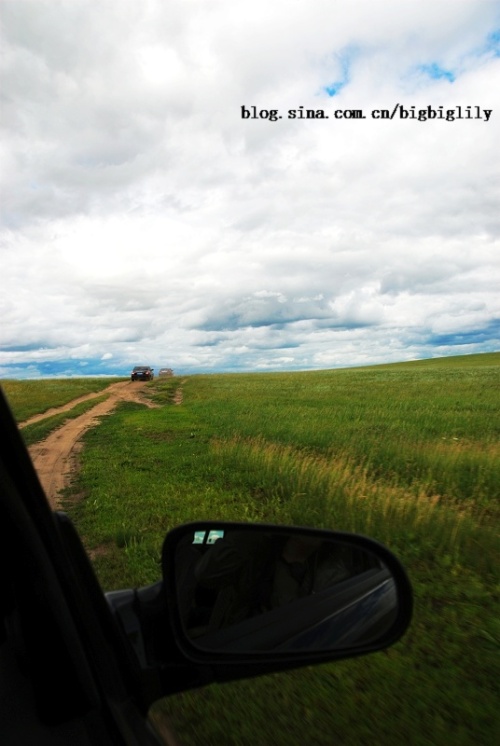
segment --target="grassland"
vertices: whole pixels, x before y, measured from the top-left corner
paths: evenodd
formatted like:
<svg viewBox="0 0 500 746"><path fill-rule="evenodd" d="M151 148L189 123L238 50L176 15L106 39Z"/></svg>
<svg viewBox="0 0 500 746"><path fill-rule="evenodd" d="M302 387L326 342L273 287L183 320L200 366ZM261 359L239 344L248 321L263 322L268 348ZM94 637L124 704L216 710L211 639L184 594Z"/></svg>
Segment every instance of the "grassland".
<svg viewBox="0 0 500 746"><path fill-rule="evenodd" d="M73 419L85 413L107 398L104 394L103 396L93 398L88 401L81 402L65 412L45 417L41 420L31 424L26 425L21 428L21 434L26 445L29 446L40 441L45 439L50 433L64 425L68 420Z"/></svg>
<svg viewBox="0 0 500 746"><path fill-rule="evenodd" d="M104 378L44 379L40 379L24 381L5 379L0 381L11 408L18 422L22 422L37 414L43 413L52 408L62 406L76 398L87 394L97 392L122 379L116 378Z"/></svg>
<svg viewBox="0 0 500 746"><path fill-rule="evenodd" d="M184 743L238 745L359 744L364 745L491 744L500 740L498 703L500 672L498 489L500 484L499 413L500 353L358 369L300 373L193 376L186 379L160 379L149 385L149 392L163 408L150 410L128 403L86 436L81 471L65 501L93 556L96 569L105 589L152 582L158 578L161 542L167 530L190 519L229 519L299 524L364 532L388 544L406 565L415 590L415 616L409 633L391 650L359 659L209 688L165 699L155 707L168 714ZM183 386L183 405L173 406L175 388Z"/></svg>

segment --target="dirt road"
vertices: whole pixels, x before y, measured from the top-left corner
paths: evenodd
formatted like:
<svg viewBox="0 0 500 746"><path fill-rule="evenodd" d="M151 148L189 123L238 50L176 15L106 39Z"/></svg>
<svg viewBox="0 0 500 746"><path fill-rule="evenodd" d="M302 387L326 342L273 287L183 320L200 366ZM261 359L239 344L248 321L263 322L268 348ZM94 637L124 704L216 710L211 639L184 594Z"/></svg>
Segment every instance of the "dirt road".
<svg viewBox="0 0 500 746"><path fill-rule="evenodd" d="M69 411L78 403L107 395L107 399L83 414L69 421L42 441L29 448L30 455L48 499L53 509L57 509L59 493L69 484L72 473L76 466L77 455L81 449L81 436L90 428L99 424L100 418L108 414L122 401L133 401L149 407L156 407L144 396L144 384L127 381L113 384L103 391L77 398L62 407L49 410L42 415L37 415L21 424L27 425L58 413Z"/></svg>
<svg viewBox="0 0 500 746"><path fill-rule="evenodd" d="M50 416L70 410L78 403L107 395L107 399L80 416L70 420L40 443L35 444L29 448L30 455L48 499L53 509L57 509L60 491L69 484L72 475L77 467L77 458L82 446L81 437L89 429L99 424L101 417L109 414L121 401L131 401L153 408L157 406L147 399L144 392L145 384L127 381L113 384L103 391L80 397L61 407L49 410L43 414L32 417L21 425L31 424ZM166 746L182 746L181 742L173 730L168 718L159 709L150 714L151 721L159 736L163 739ZM182 403L182 391L180 387L174 398L174 403L178 404Z"/></svg>

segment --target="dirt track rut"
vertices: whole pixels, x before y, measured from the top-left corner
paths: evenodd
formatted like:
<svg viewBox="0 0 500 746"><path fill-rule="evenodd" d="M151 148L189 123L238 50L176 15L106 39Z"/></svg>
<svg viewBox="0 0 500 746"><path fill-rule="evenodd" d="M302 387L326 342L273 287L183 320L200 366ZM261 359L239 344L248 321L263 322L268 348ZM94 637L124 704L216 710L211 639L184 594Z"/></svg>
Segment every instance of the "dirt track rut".
<svg viewBox="0 0 500 746"><path fill-rule="evenodd" d="M67 486L76 467L77 456L81 449L81 437L88 429L99 424L100 418L110 413L122 401L133 401L149 407L155 407L144 395L142 384L128 381L113 384L102 391L76 399L61 407L47 411L42 415L38 415L21 424L27 425L58 413L68 411L81 402L107 394L107 400L97 403L94 407L83 414L69 421L48 436L45 440L33 445L29 449L31 458L48 499L53 509L57 509L60 492Z"/></svg>

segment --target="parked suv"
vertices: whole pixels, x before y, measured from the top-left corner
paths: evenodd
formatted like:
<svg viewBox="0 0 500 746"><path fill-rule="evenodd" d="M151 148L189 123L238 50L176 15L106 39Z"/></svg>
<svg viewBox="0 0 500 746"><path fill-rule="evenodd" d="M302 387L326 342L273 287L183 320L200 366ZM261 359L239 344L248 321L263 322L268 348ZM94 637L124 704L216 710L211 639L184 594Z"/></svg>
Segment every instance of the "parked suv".
<svg viewBox="0 0 500 746"><path fill-rule="evenodd" d="M131 382L139 380L144 381L152 381L154 378L154 369L148 366L135 366L131 374Z"/></svg>

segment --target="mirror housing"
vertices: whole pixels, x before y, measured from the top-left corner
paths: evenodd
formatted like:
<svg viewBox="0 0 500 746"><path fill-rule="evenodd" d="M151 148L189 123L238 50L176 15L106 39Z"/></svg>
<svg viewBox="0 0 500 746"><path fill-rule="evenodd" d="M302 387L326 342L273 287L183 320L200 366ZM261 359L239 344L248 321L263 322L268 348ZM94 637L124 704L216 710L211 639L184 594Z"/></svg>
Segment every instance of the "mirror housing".
<svg viewBox="0 0 500 746"><path fill-rule="evenodd" d="M223 677L215 676L215 680L225 680L369 653L392 645L405 633L412 616L412 594L410 582L400 562L387 548L372 539L347 533L274 525L213 522L197 522L176 528L167 534L162 551L163 584L168 614L179 651L193 664L210 664L215 672L219 666Z"/></svg>
<svg viewBox="0 0 500 746"><path fill-rule="evenodd" d="M397 642L407 629L412 615L412 589L406 573L398 559L383 545L361 535L276 525L212 522L189 523L174 529L165 537L162 553L163 581L144 588L107 593L106 598L118 631L134 664L142 705L146 708L160 697L217 682L222 683L360 655L380 650Z"/></svg>

